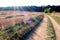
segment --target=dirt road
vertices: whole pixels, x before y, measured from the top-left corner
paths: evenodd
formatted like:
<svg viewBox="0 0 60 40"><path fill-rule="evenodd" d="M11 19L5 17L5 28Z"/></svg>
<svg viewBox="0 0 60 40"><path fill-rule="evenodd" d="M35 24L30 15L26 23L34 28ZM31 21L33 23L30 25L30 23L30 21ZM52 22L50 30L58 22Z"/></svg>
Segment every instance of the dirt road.
<svg viewBox="0 0 60 40"><path fill-rule="evenodd" d="M45 17L42 22L36 30L32 31L31 33L33 32L33 34L28 34L31 36L29 38L27 35L28 38L24 40L45 40L47 36L46 33L47 21L47 17Z"/></svg>
<svg viewBox="0 0 60 40"><path fill-rule="evenodd" d="M50 19L54 27L56 34L56 39L59 40L60 40L60 25L58 25L58 23L51 17L47 15Z"/></svg>

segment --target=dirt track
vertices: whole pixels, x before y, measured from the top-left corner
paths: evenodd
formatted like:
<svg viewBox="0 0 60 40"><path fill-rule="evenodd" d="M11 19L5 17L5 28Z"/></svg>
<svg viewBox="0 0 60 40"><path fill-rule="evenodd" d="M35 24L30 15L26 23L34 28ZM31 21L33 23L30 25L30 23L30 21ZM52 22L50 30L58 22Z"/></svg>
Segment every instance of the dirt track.
<svg viewBox="0 0 60 40"><path fill-rule="evenodd" d="M60 40L60 25L58 25L58 24L52 17L48 16L50 19L54 27L56 34L56 39L59 40Z"/></svg>
<svg viewBox="0 0 60 40"><path fill-rule="evenodd" d="M34 33L30 35L29 33L30 37L28 38L27 39L27 40L45 40L47 36L46 33L47 21L47 17L45 17L42 22L37 29L32 32ZM25 40L26 40L26 39L25 39Z"/></svg>

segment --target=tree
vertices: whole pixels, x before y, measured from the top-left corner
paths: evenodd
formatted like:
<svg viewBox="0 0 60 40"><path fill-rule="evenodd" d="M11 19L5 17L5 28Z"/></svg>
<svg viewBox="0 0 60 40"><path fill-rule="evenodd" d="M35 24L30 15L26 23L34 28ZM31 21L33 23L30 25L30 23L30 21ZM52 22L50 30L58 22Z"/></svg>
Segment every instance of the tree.
<svg viewBox="0 0 60 40"><path fill-rule="evenodd" d="M44 11L46 13L51 13L51 8L45 8Z"/></svg>

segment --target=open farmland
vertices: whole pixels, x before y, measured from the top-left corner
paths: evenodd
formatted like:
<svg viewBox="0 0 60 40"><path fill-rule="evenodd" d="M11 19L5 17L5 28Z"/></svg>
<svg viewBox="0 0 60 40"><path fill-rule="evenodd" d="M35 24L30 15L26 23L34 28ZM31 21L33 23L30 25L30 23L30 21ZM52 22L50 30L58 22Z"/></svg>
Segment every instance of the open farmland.
<svg viewBox="0 0 60 40"><path fill-rule="evenodd" d="M40 14L41 14L39 11L37 15L37 12L25 12L13 11L1 11L0 14L0 23L3 25L0 25L4 27L5 25L6 27L13 26L17 23L22 20L26 21L31 18L33 18L39 15ZM6 25L11 24L8 26Z"/></svg>
<svg viewBox="0 0 60 40"><path fill-rule="evenodd" d="M44 18L44 15L43 12L20 12L20 11L2 11L0 12L0 38L1 40L15 40L15 37L18 37L18 38L16 38L16 40L20 40L24 34L24 35L35 27L36 24L38 24ZM18 35L20 35L18 36ZM17 36L16 36L17 35ZM6 37L5 36L6 36ZM13 37L14 36L14 37Z"/></svg>
<svg viewBox="0 0 60 40"><path fill-rule="evenodd" d="M4 7L0 7L0 40L60 40L60 6L51 6L47 5L49 6L40 6L42 7L34 6L18 6Z"/></svg>

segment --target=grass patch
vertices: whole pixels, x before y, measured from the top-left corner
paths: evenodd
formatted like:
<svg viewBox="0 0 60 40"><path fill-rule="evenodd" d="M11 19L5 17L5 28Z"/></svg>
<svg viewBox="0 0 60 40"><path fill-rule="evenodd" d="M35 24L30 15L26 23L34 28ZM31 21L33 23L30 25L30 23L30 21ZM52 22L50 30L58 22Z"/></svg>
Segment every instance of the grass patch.
<svg viewBox="0 0 60 40"><path fill-rule="evenodd" d="M60 17L55 16L51 16L56 20L56 21L60 26Z"/></svg>
<svg viewBox="0 0 60 40"><path fill-rule="evenodd" d="M56 36L54 28L49 18L48 19L47 27L48 25L47 30L47 39L45 40L56 40Z"/></svg>
<svg viewBox="0 0 60 40"><path fill-rule="evenodd" d="M46 14L54 18L59 25L60 25L60 17L56 16L55 17L56 13L52 13L54 14L52 16L51 13L48 13Z"/></svg>

